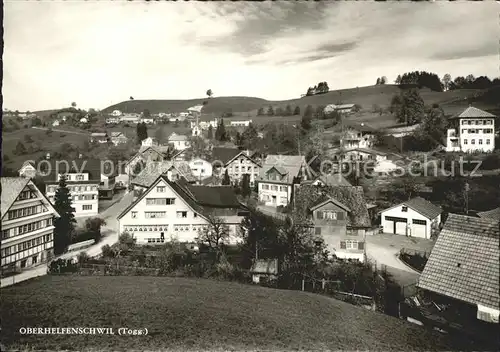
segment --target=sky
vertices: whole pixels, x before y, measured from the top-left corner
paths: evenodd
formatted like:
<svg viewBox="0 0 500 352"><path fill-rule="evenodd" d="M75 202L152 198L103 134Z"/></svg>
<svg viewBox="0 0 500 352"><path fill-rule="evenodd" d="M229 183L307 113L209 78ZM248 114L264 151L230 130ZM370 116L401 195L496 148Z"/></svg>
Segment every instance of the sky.
<svg viewBox="0 0 500 352"><path fill-rule="evenodd" d="M391 83L398 74L415 70L424 70L443 75L486 75L492 78L499 76L499 4L492 2L284 2L203 2L35 1L5 0L4 4L3 107L11 110L34 111L67 107L76 101L78 108L102 108L129 99L202 99L209 88L216 96L253 96L271 100L295 99L319 82L326 81L331 90L371 85L381 76L386 76Z"/></svg>

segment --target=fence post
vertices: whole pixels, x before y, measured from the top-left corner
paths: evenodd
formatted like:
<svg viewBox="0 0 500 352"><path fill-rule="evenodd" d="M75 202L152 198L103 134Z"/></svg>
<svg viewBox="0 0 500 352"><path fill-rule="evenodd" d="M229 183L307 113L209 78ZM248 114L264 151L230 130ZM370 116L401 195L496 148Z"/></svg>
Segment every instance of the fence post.
<svg viewBox="0 0 500 352"><path fill-rule="evenodd" d="M322 282L322 290L325 290L325 280L323 277Z"/></svg>
<svg viewBox="0 0 500 352"><path fill-rule="evenodd" d="M302 283L302 291L304 291L305 283L304 277L303 276Z"/></svg>

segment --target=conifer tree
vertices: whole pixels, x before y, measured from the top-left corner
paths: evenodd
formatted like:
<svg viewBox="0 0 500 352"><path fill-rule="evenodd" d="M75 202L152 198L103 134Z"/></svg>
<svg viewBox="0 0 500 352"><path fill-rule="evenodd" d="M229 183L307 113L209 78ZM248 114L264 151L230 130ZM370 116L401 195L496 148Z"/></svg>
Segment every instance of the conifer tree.
<svg viewBox="0 0 500 352"><path fill-rule="evenodd" d="M71 203L71 195L66 183L66 177L61 175L59 182L58 188L56 191L55 196L54 207L60 216L54 219L54 252L56 255L64 252L64 251L71 242L71 237L74 232L76 221L74 215L74 210Z"/></svg>

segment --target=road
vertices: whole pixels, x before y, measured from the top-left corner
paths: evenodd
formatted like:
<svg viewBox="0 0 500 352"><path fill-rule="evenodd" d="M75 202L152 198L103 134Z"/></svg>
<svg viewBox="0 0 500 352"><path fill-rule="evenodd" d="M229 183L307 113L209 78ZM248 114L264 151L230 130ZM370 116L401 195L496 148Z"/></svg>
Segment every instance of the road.
<svg viewBox="0 0 500 352"><path fill-rule="evenodd" d="M73 131L64 130L56 129L50 129L54 132L57 132L71 134L75 134L87 136L90 136L90 133L79 132ZM49 130L49 128L41 127L32 127L33 129L44 130Z"/></svg>
<svg viewBox="0 0 500 352"><path fill-rule="evenodd" d="M127 193L119 201L98 215L106 221L106 225L102 227L101 231L103 236L102 240L96 244L81 250L65 253L53 259L67 259L75 257L82 252L86 252L89 256L94 257L100 255L102 246L107 245L112 245L118 241L119 233L117 216L127 207L133 202L133 193ZM47 274L48 266L43 264L31 269L27 270L17 275L1 279L1 283L0 287L4 287L12 285L16 283Z"/></svg>

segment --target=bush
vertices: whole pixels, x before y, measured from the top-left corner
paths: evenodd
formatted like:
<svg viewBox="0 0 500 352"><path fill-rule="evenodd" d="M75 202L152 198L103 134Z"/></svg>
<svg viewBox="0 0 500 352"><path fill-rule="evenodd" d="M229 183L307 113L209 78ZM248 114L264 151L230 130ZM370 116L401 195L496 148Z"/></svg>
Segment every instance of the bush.
<svg viewBox="0 0 500 352"><path fill-rule="evenodd" d="M486 170L493 170L500 169L500 153L496 152L497 153L490 154L484 158L481 165L481 169Z"/></svg>
<svg viewBox="0 0 500 352"><path fill-rule="evenodd" d="M428 259L425 255L423 256L417 253L413 254L405 253L400 254L400 259L411 267L420 272L422 272L426 264Z"/></svg>
<svg viewBox="0 0 500 352"><path fill-rule="evenodd" d="M71 259L66 260L62 259L57 259L57 260L50 263L49 269L49 273L54 274L71 273L75 273L79 270L77 265L73 263Z"/></svg>

